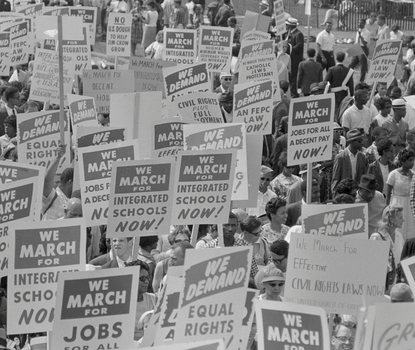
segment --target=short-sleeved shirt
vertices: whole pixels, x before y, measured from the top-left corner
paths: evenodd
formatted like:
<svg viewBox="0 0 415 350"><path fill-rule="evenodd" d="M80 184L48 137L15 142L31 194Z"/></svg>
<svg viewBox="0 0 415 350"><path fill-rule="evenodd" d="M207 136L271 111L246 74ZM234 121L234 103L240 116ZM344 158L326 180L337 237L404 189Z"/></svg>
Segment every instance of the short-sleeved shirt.
<svg viewBox="0 0 415 350"><path fill-rule="evenodd" d="M354 104L346 110L343 115L342 123L342 127L346 127L350 130L355 129L363 129L366 134L368 134L371 121L371 113L369 109L365 106L360 110Z"/></svg>
<svg viewBox="0 0 415 350"><path fill-rule="evenodd" d="M65 213L64 211L66 207L69 200L63 192L62 192L58 186L56 189L52 189L48 197L43 196L42 203L42 215L43 213L42 219L43 221L52 220L56 220L64 217ZM55 199L55 195L57 195L56 197ZM47 210L45 214L46 208Z"/></svg>
<svg viewBox="0 0 415 350"><path fill-rule="evenodd" d="M370 19L367 19L365 27L370 33L370 38L375 39L377 36L377 34L379 26L376 20L371 26L370 21Z"/></svg>
<svg viewBox="0 0 415 350"><path fill-rule="evenodd" d="M321 50L326 51L333 51L334 46L335 42L334 36L332 33L328 33L326 30L322 30L317 36L316 40L317 44L319 44L321 48Z"/></svg>

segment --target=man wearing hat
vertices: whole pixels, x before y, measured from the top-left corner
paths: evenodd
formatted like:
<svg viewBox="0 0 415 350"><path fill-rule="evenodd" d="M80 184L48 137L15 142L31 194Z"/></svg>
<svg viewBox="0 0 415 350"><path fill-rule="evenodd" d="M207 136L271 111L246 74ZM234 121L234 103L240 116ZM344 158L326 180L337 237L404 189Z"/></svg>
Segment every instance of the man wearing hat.
<svg viewBox="0 0 415 350"><path fill-rule="evenodd" d="M381 220L383 211L386 205L385 198L381 192L377 191L378 187L375 176L371 174L364 174L361 178L358 187L359 188L357 193L355 203L368 203L369 238L372 233L376 232L378 222Z"/></svg>
<svg viewBox="0 0 415 350"><path fill-rule="evenodd" d="M304 60L304 37L303 33L299 31L297 27L299 23L297 19L292 18L288 18L285 23L288 32L286 40L291 46L290 57L291 55L291 74L290 79L291 93L293 97L298 97L297 88L297 77L299 64Z"/></svg>
<svg viewBox="0 0 415 350"><path fill-rule="evenodd" d="M316 62L315 59L316 52L314 48L309 48L307 52L308 59L300 63L298 69L297 83L298 93L301 94L301 93L305 96L310 96L310 85L313 83L317 83L323 81L323 68L320 63Z"/></svg>
<svg viewBox="0 0 415 350"><path fill-rule="evenodd" d="M392 141L394 145L399 144L406 144L406 134L409 130L408 123L403 119L406 114L406 101L402 99L396 99L392 101L392 107L394 114L392 118L390 115L389 119L381 126L388 130L388 138Z"/></svg>
<svg viewBox="0 0 415 350"><path fill-rule="evenodd" d="M215 92L218 93L225 93L232 92L233 95L233 91L231 88L233 79L233 75L231 73L225 72L221 72L220 75L219 79L220 81L220 86L215 89Z"/></svg>
<svg viewBox="0 0 415 350"><path fill-rule="evenodd" d="M253 215L260 216L265 214L265 207L268 201L272 198L278 197L270 188L270 183L273 177L273 173L272 169L264 165L261 165L259 187L258 191L257 206L254 208L248 208L248 215Z"/></svg>
<svg viewBox="0 0 415 350"><path fill-rule="evenodd" d="M337 186L342 179L351 178L358 182L359 182L362 175L367 173L368 167L366 159L363 153L361 152L364 135L357 129L353 129L348 132L346 138L349 145L335 157L333 168L333 173L331 186L332 188L332 193L336 193Z"/></svg>

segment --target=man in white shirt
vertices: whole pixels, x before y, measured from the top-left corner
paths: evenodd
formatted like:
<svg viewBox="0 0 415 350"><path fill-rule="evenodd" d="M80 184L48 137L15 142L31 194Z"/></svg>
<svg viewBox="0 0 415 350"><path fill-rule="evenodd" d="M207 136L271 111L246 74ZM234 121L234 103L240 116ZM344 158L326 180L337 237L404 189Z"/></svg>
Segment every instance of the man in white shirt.
<svg viewBox="0 0 415 350"><path fill-rule="evenodd" d="M335 66L334 51L333 52L335 41L334 36L331 32L332 26L332 22L328 21L325 24L325 29L317 35L316 41L317 45L317 62L321 63L323 67L323 71L325 69L328 71L329 68Z"/></svg>
<svg viewBox="0 0 415 350"><path fill-rule="evenodd" d="M381 14L377 16L377 22L379 26L377 34L377 40L389 40L390 38L390 30L388 26L386 25L385 20L385 15Z"/></svg>
<svg viewBox="0 0 415 350"><path fill-rule="evenodd" d="M347 134L349 130L358 129L366 135L368 135L371 122L371 113L369 109L365 105L369 98L368 92L365 90L356 90L354 98L354 104L345 111L343 115L342 122L342 126L344 130L345 134Z"/></svg>
<svg viewBox="0 0 415 350"><path fill-rule="evenodd" d="M260 216L265 214L265 207L268 201L272 198L278 197L270 188L270 183L273 177L273 170L266 166L262 165L260 172L260 179L259 186L257 203L257 207L248 209L248 214L253 215Z"/></svg>
<svg viewBox="0 0 415 350"><path fill-rule="evenodd" d="M355 44L359 44L364 52L364 54L354 56L348 68L354 69L361 62L361 68L360 81L364 81L368 68L367 58L369 54L368 44L370 41L370 34L369 30L365 28L366 19L361 19L359 24L359 28L356 34Z"/></svg>

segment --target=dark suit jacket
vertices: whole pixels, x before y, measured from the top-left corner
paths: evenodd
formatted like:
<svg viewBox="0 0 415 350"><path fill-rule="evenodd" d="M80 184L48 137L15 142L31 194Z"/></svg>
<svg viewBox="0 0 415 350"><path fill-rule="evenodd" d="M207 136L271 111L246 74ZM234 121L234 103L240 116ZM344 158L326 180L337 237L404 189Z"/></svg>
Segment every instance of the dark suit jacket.
<svg viewBox="0 0 415 350"><path fill-rule="evenodd" d="M349 71L349 69L342 64L337 64L336 66L332 67L328 70L327 74L324 80L329 82L332 88L341 86ZM337 106L339 105L344 98L348 95L346 91L340 91L335 93L335 98ZM349 88L350 96L354 96L354 89L353 74L346 84Z"/></svg>
<svg viewBox="0 0 415 350"><path fill-rule="evenodd" d="M299 201L286 206L288 216L287 218L286 225L290 227L296 225L298 219L301 215L302 211L302 201Z"/></svg>
<svg viewBox="0 0 415 350"><path fill-rule="evenodd" d="M294 74L295 78L297 73L299 64L301 62L304 60L304 34L297 29L289 35L288 42L291 46L291 50L290 54L292 62L292 70L291 74Z"/></svg>
<svg viewBox="0 0 415 350"><path fill-rule="evenodd" d="M383 191L384 183L380 163L379 165L379 160L376 160L376 161L370 164L368 168L368 174L372 174L375 176L378 186L378 191L382 193ZM389 174L392 170L396 169L396 167L392 162L391 164L389 161L388 168Z"/></svg>
<svg viewBox="0 0 415 350"><path fill-rule="evenodd" d="M314 60L307 59L306 61L300 62L298 70L297 81L297 88L301 88L304 94L309 94L310 90L310 85L313 83L317 83L323 81L323 69L322 65Z"/></svg>
<svg viewBox="0 0 415 350"><path fill-rule="evenodd" d="M0 109L0 136L3 136L5 133L4 125L4 121L8 116L7 110L3 107L1 108Z"/></svg>
<svg viewBox="0 0 415 350"><path fill-rule="evenodd" d="M119 266L116 258L113 258L113 259L103 265L102 264L102 269L114 268L118 268Z"/></svg>
<svg viewBox="0 0 415 350"><path fill-rule="evenodd" d="M287 150L288 144L288 136L289 135L285 134L276 139L276 141L274 142L272 154L271 156L272 166L274 172L274 176L277 176L282 170L282 168L280 172L278 166L278 161L281 154L284 150Z"/></svg>
<svg viewBox="0 0 415 350"><path fill-rule="evenodd" d="M342 179L352 178L352 170L351 161L349 156L345 149L335 157L333 168L332 181L331 187L333 195L334 194L338 184ZM357 156L356 169L356 175L354 179L358 184L362 175L367 173L368 167L364 153L358 152Z"/></svg>
<svg viewBox="0 0 415 350"><path fill-rule="evenodd" d="M224 3L219 9L218 13L217 13L215 18L216 26L227 27L228 27L227 22L228 18L232 17L232 12L230 8L226 5Z"/></svg>

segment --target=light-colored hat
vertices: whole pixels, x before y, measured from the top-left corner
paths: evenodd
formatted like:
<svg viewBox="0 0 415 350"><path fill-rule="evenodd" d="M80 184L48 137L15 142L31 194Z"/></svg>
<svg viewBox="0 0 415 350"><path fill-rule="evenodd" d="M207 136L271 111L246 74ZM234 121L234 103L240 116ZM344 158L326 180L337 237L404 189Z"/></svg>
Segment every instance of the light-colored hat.
<svg viewBox="0 0 415 350"><path fill-rule="evenodd" d="M298 20L294 18L288 18L285 23L285 24L294 26L298 26L299 24Z"/></svg>
<svg viewBox="0 0 415 350"><path fill-rule="evenodd" d="M343 129L342 128L337 122L333 122L333 130L339 129Z"/></svg>
<svg viewBox="0 0 415 350"><path fill-rule="evenodd" d="M270 264L265 267L263 276L262 281L262 283L266 282L279 281L285 281L285 278L283 272L277 268L276 268L274 264Z"/></svg>
<svg viewBox="0 0 415 350"><path fill-rule="evenodd" d="M220 79L222 79L224 77L230 77L234 76L230 73L226 72L221 72L220 75Z"/></svg>
<svg viewBox="0 0 415 350"><path fill-rule="evenodd" d="M406 108L406 101L403 99L396 99L392 101L392 108Z"/></svg>
<svg viewBox="0 0 415 350"><path fill-rule="evenodd" d="M261 0L263 1L259 2L259 5L267 6L268 7L269 6L269 2L266 0Z"/></svg>
<svg viewBox="0 0 415 350"><path fill-rule="evenodd" d="M349 142L353 140L360 139L364 136L358 129L351 129L353 130L348 131L346 137L347 141Z"/></svg>
<svg viewBox="0 0 415 350"><path fill-rule="evenodd" d="M273 171L272 169L264 165L261 165L260 174L261 176L265 175L269 173L272 173Z"/></svg>

